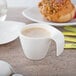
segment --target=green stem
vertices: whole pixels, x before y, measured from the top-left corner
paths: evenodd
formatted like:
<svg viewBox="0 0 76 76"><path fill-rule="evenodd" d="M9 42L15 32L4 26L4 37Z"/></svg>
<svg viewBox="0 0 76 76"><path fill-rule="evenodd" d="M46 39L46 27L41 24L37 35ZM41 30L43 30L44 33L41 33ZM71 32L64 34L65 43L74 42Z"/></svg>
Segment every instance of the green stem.
<svg viewBox="0 0 76 76"><path fill-rule="evenodd" d="M65 49L76 49L76 43L66 43L64 46Z"/></svg>
<svg viewBox="0 0 76 76"><path fill-rule="evenodd" d="M76 27L67 26L63 28L65 29L65 30L73 32L76 32Z"/></svg>
<svg viewBox="0 0 76 76"><path fill-rule="evenodd" d="M76 42L76 38L74 37L64 37L65 41L72 42Z"/></svg>
<svg viewBox="0 0 76 76"><path fill-rule="evenodd" d="M63 36L76 36L76 33L74 32L61 32L65 35Z"/></svg>

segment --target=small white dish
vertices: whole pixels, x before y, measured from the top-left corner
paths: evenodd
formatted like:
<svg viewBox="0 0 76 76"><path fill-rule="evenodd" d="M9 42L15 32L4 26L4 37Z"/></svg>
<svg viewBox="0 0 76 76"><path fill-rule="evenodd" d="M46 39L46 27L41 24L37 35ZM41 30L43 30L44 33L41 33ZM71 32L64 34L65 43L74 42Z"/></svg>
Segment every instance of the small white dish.
<svg viewBox="0 0 76 76"><path fill-rule="evenodd" d="M11 65L8 63L4 61L0 60L0 76L9 76L14 73L14 71Z"/></svg>
<svg viewBox="0 0 76 76"><path fill-rule="evenodd" d="M45 20L44 19L41 14L38 8L39 7L34 7L27 9L23 11L23 16L29 19L30 20L37 22L45 23L56 26L65 26L72 25L76 25L76 19L73 19L72 21L64 23L56 23Z"/></svg>
<svg viewBox="0 0 76 76"><path fill-rule="evenodd" d="M0 76L24 76L21 74L16 74L16 73L13 68L10 64L2 60L0 60Z"/></svg>
<svg viewBox="0 0 76 76"><path fill-rule="evenodd" d="M0 21L0 44L5 44L10 42L14 40L19 36L19 32L21 28L25 26L25 24L20 22L10 21Z"/></svg>
<svg viewBox="0 0 76 76"><path fill-rule="evenodd" d="M24 76L21 74L14 74L11 76Z"/></svg>

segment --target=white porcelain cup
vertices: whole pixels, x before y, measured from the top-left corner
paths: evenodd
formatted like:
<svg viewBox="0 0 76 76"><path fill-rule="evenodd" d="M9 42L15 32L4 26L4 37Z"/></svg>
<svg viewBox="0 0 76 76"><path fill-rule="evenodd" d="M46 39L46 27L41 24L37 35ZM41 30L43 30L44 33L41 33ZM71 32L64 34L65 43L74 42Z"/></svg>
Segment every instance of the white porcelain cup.
<svg viewBox="0 0 76 76"><path fill-rule="evenodd" d="M20 40L24 53L25 54L27 58L34 60L38 60L44 58L46 55L48 51L49 47L52 47L50 46L51 40L54 40L56 43L56 55L58 56L63 52L64 48L64 37L62 33L58 30L50 25L43 23L31 23L33 24L29 24L22 28L20 32L20 37L19 35ZM27 37L27 36L22 34L22 30L25 29L33 28L34 27L38 27L43 28L47 30L51 33L51 36L48 38L42 37L44 38L37 38Z"/></svg>

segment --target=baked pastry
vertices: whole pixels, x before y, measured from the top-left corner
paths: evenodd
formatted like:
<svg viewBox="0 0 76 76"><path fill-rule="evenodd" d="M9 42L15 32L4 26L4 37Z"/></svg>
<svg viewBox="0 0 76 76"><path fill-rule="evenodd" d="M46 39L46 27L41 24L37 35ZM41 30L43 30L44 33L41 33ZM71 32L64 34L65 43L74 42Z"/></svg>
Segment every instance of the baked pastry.
<svg viewBox="0 0 76 76"><path fill-rule="evenodd" d="M73 19L75 15L75 7L71 2L70 0L41 0L41 2L39 2L38 6L42 15L44 16L44 18L50 21L57 22L67 22Z"/></svg>
<svg viewBox="0 0 76 76"><path fill-rule="evenodd" d="M75 14L74 19L76 19L76 12L75 10ZM76 8L74 9L76 10ZM75 7L76 7L76 6L75 5Z"/></svg>

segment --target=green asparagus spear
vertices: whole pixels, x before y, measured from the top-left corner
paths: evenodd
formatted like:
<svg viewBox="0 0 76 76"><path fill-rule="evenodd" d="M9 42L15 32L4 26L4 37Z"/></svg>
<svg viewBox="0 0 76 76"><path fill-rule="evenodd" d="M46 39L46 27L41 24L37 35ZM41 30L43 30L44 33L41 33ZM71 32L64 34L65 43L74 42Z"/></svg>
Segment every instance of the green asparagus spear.
<svg viewBox="0 0 76 76"><path fill-rule="evenodd" d="M64 37L65 41L72 42L76 42L76 38L74 37L65 37L67 36Z"/></svg>
<svg viewBox="0 0 76 76"><path fill-rule="evenodd" d="M76 43L66 43L64 46L65 49L76 49Z"/></svg>
<svg viewBox="0 0 76 76"><path fill-rule="evenodd" d="M65 26L64 29L68 31L75 32L76 32L76 27L69 26Z"/></svg>
<svg viewBox="0 0 76 76"><path fill-rule="evenodd" d="M76 36L76 33L74 32L63 32L64 36Z"/></svg>

